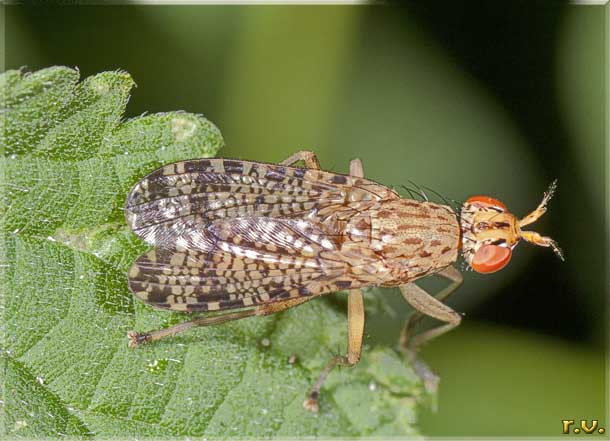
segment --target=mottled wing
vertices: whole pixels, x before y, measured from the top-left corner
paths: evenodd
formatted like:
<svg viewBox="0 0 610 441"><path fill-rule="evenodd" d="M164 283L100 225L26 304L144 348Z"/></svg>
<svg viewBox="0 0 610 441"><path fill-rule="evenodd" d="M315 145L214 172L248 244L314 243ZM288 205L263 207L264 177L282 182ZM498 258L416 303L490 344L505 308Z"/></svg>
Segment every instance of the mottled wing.
<svg viewBox="0 0 610 441"><path fill-rule="evenodd" d="M179 162L162 167L151 173L135 185L128 197L125 210L128 224L136 234L148 243L161 247L170 247L189 231L218 220L245 217L302 218L306 216L311 220L319 220L330 214L343 210L349 213L357 202L393 199L399 197L393 190L369 180L317 170L245 161L221 159L202 159Z"/></svg>
<svg viewBox="0 0 610 441"><path fill-rule="evenodd" d="M237 308L307 296L317 295L349 288L356 288L356 282L349 276L352 263L338 252L339 244L316 224L305 220L259 217L230 219L201 226L185 235L175 249L160 248L154 249L138 258L129 272L129 286L138 298L156 307L184 311L210 311Z"/></svg>

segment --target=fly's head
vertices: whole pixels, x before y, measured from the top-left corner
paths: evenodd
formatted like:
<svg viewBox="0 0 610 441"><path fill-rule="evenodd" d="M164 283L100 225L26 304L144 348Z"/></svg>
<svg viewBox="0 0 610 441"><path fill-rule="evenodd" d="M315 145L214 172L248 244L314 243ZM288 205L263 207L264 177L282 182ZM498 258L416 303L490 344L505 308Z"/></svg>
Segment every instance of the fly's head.
<svg viewBox="0 0 610 441"><path fill-rule="evenodd" d="M549 188L538 207L524 218L520 219L510 213L505 205L496 199L486 196L473 196L464 203L461 210L462 252L464 258L471 268L480 273L491 273L499 270L508 264L512 256L512 250L521 239L539 246L550 247L563 260L563 253L554 240L532 231L524 231L522 228L536 221L546 212L546 206L553 194L556 187L556 181L554 181Z"/></svg>

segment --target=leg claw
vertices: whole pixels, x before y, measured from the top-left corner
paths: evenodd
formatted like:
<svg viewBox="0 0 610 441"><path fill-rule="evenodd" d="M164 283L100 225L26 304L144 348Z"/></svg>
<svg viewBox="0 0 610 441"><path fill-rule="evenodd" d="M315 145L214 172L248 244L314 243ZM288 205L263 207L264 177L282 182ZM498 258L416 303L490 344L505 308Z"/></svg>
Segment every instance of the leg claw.
<svg viewBox="0 0 610 441"><path fill-rule="evenodd" d="M141 334L134 331L130 331L126 334L129 340L128 344L129 348L136 348L143 344L147 342L150 334L144 333Z"/></svg>
<svg viewBox="0 0 610 441"><path fill-rule="evenodd" d="M319 405L317 399L312 397L308 397L303 403L304 408L308 411L312 412L313 413L318 413L319 411Z"/></svg>

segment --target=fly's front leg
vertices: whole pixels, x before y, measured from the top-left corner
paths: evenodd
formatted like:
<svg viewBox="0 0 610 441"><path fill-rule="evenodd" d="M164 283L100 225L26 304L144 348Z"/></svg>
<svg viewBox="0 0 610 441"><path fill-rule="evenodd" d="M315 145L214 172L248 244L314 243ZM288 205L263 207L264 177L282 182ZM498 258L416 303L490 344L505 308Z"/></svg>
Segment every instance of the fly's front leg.
<svg viewBox="0 0 610 441"><path fill-rule="evenodd" d="M441 302L447 298L461 285L463 278L460 272L453 267L448 267L437 274L450 280L451 284L439 292L435 298L414 283L401 286L400 290L407 302L417 310L406 323L401 333L401 346L412 362L417 373L423 380L427 390L431 392L436 391L439 379L427 366L426 364L417 358L417 352L422 345L435 338L449 331L459 325L461 321L461 316L451 308ZM412 330L417 322L426 315L447 323L411 337Z"/></svg>
<svg viewBox="0 0 610 441"><path fill-rule="evenodd" d="M401 346L405 349L412 349L417 350L420 346L439 334L429 338L423 338L425 333L419 335L414 338L411 338L412 333L415 326L421 319L427 315L449 323L456 320L455 315L455 311L443 304L442 307L451 310L454 314L449 313L441 318L435 316L436 312L429 309L424 311L412 303L403 291L405 298L416 310L411 316L405 324L402 330L400 338ZM446 278L451 282L448 286L437 293L433 298L441 302L447 299L463 282L463 276L455 267L449 266L436 275ZM427 308L435 308L431 303ZM455 327L459 322L460 316L457 315L458 321ZM427 292L425 295L431 297ZM413 285L422 290L414 284L408 284ZM423 308L427 307L424 304ZM424 296L424 302L426 303Z"/></svg>
<svg viewBox="0 0 610 441"><path fill-rule="evenodd" d="M349 291L348 298L348 351L346 356L336 356L331 359L321 373L316 383L312 388L303 404L306 409L317 414L319 408L318 400L321 386L329 374L336 365L350 367L355 365L360 361L365 318L364 304L362 293L359 289Z"/></svg>
<svg viewBox="0 0 610 441"><path fill-rule="evenodd" d="M290 166L294 164L299 161L303 161L307 168L319 170L321 168L319 162L315 153L311 151L299 151L297 152L281 162L280 161L280 165Z"/></svg>

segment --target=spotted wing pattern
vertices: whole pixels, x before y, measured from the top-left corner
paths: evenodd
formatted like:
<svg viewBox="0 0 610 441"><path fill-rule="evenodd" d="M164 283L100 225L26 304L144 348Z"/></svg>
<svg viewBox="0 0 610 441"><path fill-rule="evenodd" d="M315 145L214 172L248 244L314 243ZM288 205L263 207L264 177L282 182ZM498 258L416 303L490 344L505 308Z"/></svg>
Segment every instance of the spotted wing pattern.
<svg viewBox="0 0 610 441"><path fill-rule="evenodd" d="M212 311L245 307L306 296L312 296L349 288L356 288L363 284L350 277L352 259L347 259L339 251L340 243L317 224L307 220L263 217L246 217L213 222L186 233L175 248L156 248L138 258L129 272L129 286L138 298L156 307L184 311Z"/></svg>
<svg viewBox="0 0 610 441"><path fill-rule="evenodd" d="M188 233L214 221L242 217L307 218L313 221L320 221L329 215L339 211L354 212L354 203L399 198L394 191L370 180L317 170L246 161L219 159L202 159L179 162L162 167L151 173L135 185L128 197L125 210L128 224L137 235L147 242L159 247L171 247Z"/></svg>

